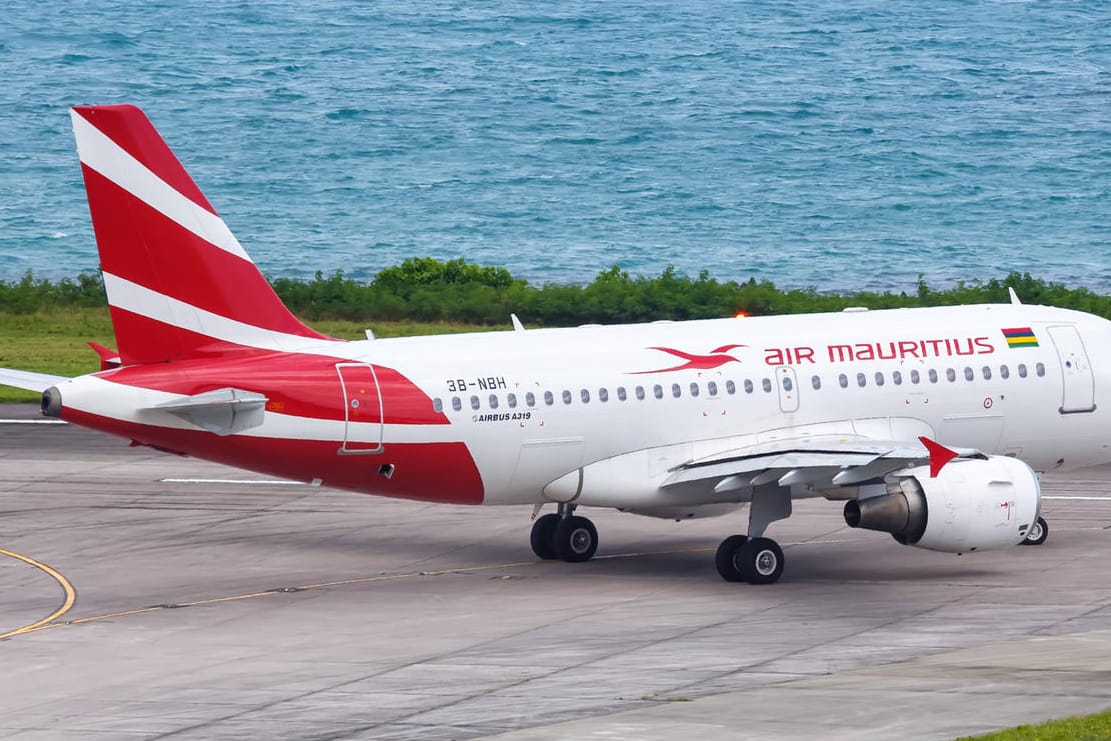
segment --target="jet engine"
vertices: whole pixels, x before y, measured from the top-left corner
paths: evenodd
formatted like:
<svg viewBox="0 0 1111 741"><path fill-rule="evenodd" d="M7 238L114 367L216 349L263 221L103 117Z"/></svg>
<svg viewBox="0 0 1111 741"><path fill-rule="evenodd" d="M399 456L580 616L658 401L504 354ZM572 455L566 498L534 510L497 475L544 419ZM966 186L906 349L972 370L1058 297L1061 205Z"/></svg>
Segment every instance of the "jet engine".
<svg viewBox="0 0 1111 741"><path fill-rule="evenodd" d="M922 466L897 472L888 477L887 494L846 502L844 516L848 526L891 533L899 543L936 551L958 553L1002 548L1020 544L1040 514L1040 486L1036 473L1022 461L1005 456L992 456L985 459L958 459L943 467L936 477L930 477L930 466Z"/></svg>

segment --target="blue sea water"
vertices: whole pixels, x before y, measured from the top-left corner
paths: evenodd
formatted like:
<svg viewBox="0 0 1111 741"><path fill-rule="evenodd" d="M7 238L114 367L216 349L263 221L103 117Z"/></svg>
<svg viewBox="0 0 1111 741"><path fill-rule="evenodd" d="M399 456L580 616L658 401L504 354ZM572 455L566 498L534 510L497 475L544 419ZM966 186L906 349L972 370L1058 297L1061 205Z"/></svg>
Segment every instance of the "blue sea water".
<svg viewBox="0 0 1111 741"><path fill-rule="evenodd" d="M633 274L657 275L668 265L725 279L770 278L783 286L912 290L920 273L934 286L1017 271L1111 292L1111 6L1107 2L863 1L610 0L606 2L269 0L228 3L168 0L139 2L10 3L0 21L0 278L73 275L97 264L66 108L74 104L132 102L144 108L259 265L270 275L309 276L318 270L366 279L409 256L465 257L537 282L585 282L615 263Z"/></svg>

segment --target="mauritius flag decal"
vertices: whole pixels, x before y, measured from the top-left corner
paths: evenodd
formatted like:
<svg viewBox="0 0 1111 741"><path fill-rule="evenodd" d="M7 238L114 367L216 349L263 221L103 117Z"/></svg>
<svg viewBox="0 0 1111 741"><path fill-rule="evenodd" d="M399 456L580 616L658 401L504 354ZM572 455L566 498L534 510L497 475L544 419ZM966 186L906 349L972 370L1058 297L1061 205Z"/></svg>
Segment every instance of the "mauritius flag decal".
<svg viewBox="0 0 1111 741"><path fill-rule="evenodd" d="M1030 327L1021 327L1017 328L1005 328L1001 330L1006 340L1007 344L1010 348L1031 347L1038 347L1038 341L1034 333Z"/></svg>

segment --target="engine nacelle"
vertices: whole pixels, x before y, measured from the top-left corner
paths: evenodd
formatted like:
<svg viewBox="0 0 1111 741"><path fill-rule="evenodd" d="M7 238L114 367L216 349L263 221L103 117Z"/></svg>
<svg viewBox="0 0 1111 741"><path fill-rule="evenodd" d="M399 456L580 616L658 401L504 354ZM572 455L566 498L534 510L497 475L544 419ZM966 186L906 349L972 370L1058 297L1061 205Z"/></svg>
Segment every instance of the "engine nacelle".
<svg viewBox="0 0 1111 741"><path fill-rule="evenodd" d="M992 456L987 459L960 459L952 461L941 470L936 478L931 478L929 465L897 472L888 478L888 495L848 501L843 512L849 526L891 533L902 544L943 552L958 553L1002 548L1020 544L1039 515L1040 505L1040 485L1034 470L1018 459L1001 456Z"/></svg>

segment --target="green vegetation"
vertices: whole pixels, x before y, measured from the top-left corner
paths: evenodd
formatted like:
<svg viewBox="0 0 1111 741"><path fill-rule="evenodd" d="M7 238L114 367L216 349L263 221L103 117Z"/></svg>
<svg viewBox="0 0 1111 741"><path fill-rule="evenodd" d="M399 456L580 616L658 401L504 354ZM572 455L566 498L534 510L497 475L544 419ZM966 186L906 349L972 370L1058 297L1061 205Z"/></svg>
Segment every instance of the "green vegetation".
<svg viewBox="0 0 1111 741"><path fill-rule="evenodd" d="M1111 738L1111 710L1097 714L1052 721L1039 725L1022 725L1011 729L979 736L962 738L957 741L1033 741L1106 741Z"/></svg>
<svg viewBox="0 0 1111 741"><path fill-rule="evenodd" d="M1014 273L1001 280L962 282L949 289L931 289L921 277L910 292L820 293L815 288L780 290L769 281L720 282L704 272L693 278L667 268L658 278L634 277L616 267L602 272L589 285L532 285L501 268L470 264L461 258L444 262L428 258L412 258L380 272L369 284L345 278L341 271L327 277L319 273L311 280L276 278L271 284L291 310L319 330L336 337L362 338L364 328L372 327L378 337L464 331L507 326L510 313L517 313L528 326L571 326L587 323L612 323L723 317L742 312L750 316L841 310L850 305L877 309L1009 301L1007 287L1013 287L1024 302L1072 308L1111 318L1111 297ZM0 281L0 366L68 375L90 372L98 367L96 355L85 346L89 339L113 347L112 333L101 276L88 273L54 282L27 275L18 281ZM0 401L34 399L33 394L0 390Z"/></svg>

